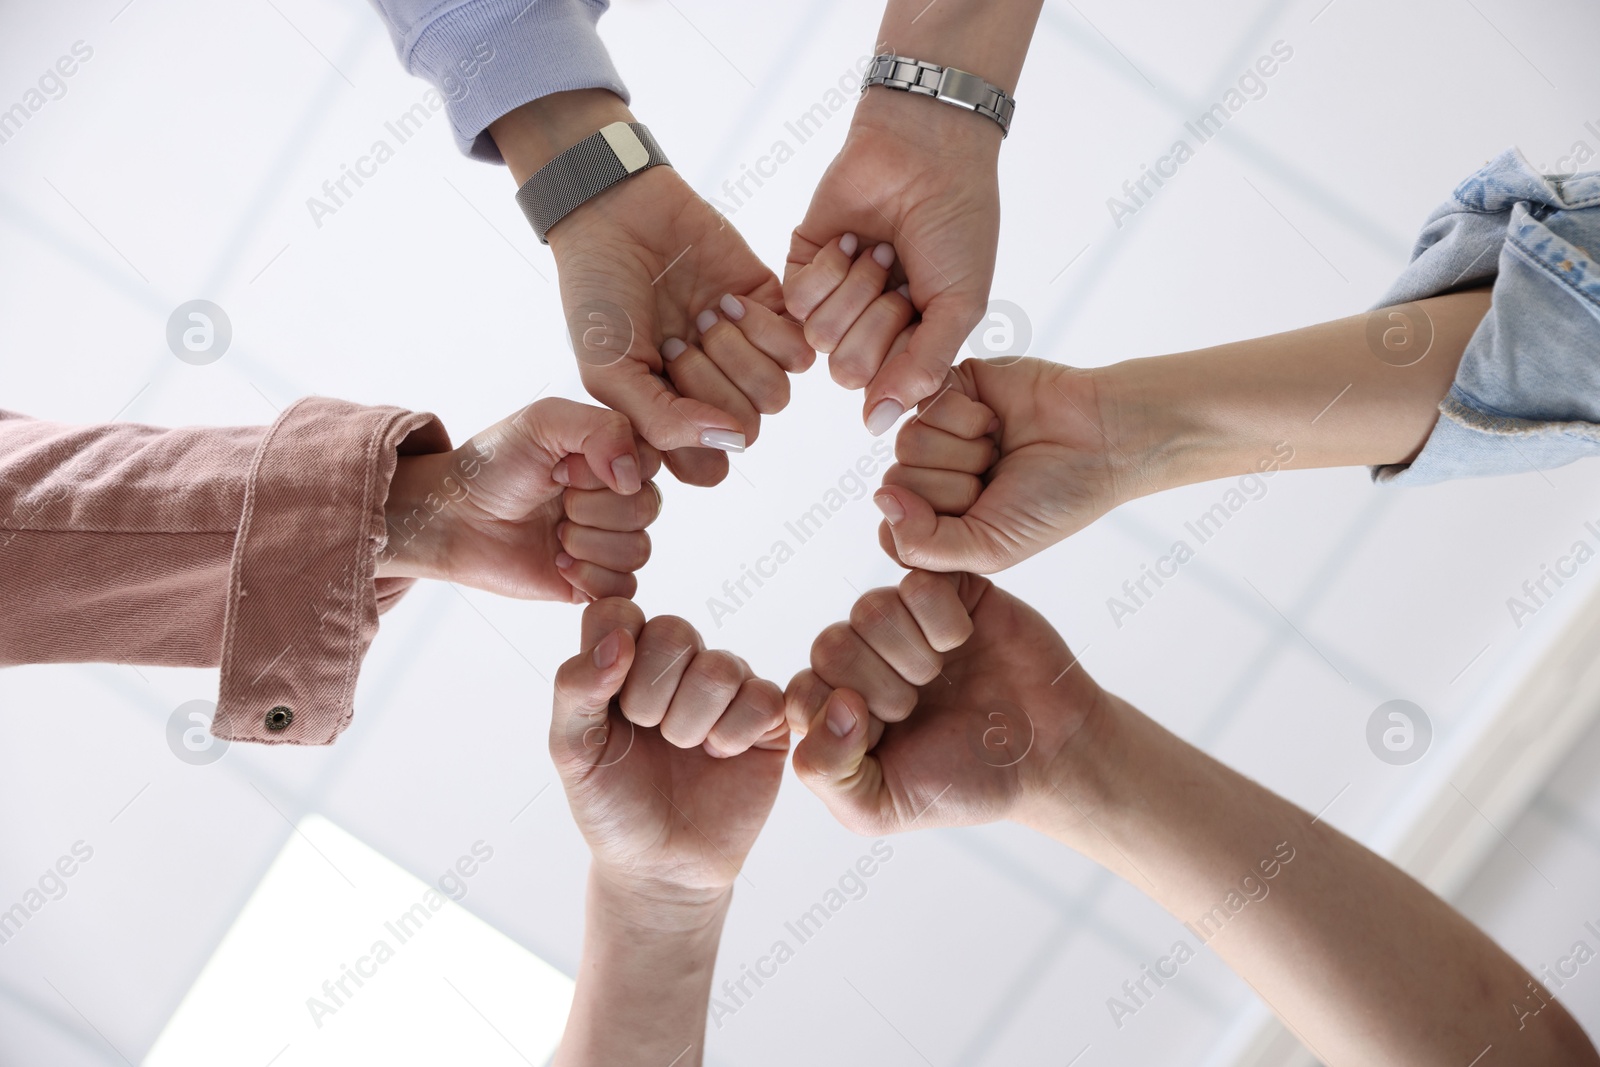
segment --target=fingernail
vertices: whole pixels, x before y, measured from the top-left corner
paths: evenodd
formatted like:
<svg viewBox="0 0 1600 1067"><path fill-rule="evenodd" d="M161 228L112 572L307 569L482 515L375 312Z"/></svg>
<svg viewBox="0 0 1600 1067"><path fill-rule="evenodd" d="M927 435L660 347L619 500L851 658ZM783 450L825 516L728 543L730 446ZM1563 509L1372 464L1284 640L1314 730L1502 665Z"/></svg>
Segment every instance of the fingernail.
<svg viewBox="0 0 1600 1067"><path fill-rule="evenodd" d="M881 436L897 422L906 411L898 401L887 399L879 402L873 409L866 420L866 427L872 436Z"/></svg>
<svg viewBox="0 0 1600 1067"><path fill-rule="evenodd" d="M708 429L701 432L699 439L700 445L728 452L741 453L745 451L746 444L744 435L740 432L723 429Z"/></svg>
<svg viewBox="0 0 1600 1067"><path fill-rule="evenodd" d="M838 738L843 738L850 734L856 724L856 717L842 698L836 694L830 697L826 713L826 721L830 731Z"/></svg>
<svg viewBox="0 0 1600 1067"><path fill-rule="evenodd" d="M892 494L881 493L873 496L873 501L891 526L897 525L905 516L904 509Z"/></svg>
<svg viewBox="0 0 1600 1067"><path fill-rule="evenodd" d="M896 289L896 292L908 301L911 299L910 294L909 283L904 283Z"/></svg>
<svg viewBox="0 0 1600 1067"><path fill-rule="evenodd" d="M734 322L740 322L745 314L744 306L738 299L731 295L724 295L719 302L719 306L727 317Z"/></svg>
<svg viewBox="0 0 1600 1067"><path fill-rule="evenodd" d="M697 317L696 322L697 328L703 336L718 322L716 312L708 308L700 313Z"/></svg>
<svg viewBox="0 0 1600 1067"><path fill-rule="evenodd" d="M893 265L895 258L895 251L892 245L887 243L882 243L875 247L872 253L872 258L882 269L888 269Z"/></svg>
<svg viewBox="0 0 1600 1067"><path fill-rule="evenodd" d="M854 257L859 247L859 241L856 235L852 233L847 233L840 238L840 250L848 257Z"/></svg>
<svg viewBox="0 0 1600 1067"><path fill-rule="evenodd" d="M1001 421L997 416L992 418L984 434L992 434L1000 429Z"/></svg>
<svg viewBox="0 0 1600 1067"><path fill-rule="evenodd" d="M568 467L567 460L564 458L555 464L552 470L551 477L556 484L567 487L570 483L570 473Z"/></svg>
<svg viewBox="0 0 1600 1067"><path fill-rule="evenodd" d="M565 570L570 569L573 565L575 561L571 556L564 552L559 552L556 558L556 564L558 569Z"/></svg>
<svg viewBox="0 0 1600 1067"><path fill-rule="evenodd" d="M661 347L661 355L666 361L671 362L680 356L688 347L685 342L677 338L668 338Z"/></svg>
<svg viewBox="0 0 1600 1067"><path fill-rule="evenodd" d="M607 670L616 663L620 652L620 631L611 631L596 647L593 654L594 665L601 670Z"/></svg>
<svg viewBox="0 0 1600 1067"><path fill-rule="evenodd" d="M635 458L630 455L624 455L613 461L611 465L611 470L619 492L626 495L630 495L637 492L642 484L639 467Z"/></svg>

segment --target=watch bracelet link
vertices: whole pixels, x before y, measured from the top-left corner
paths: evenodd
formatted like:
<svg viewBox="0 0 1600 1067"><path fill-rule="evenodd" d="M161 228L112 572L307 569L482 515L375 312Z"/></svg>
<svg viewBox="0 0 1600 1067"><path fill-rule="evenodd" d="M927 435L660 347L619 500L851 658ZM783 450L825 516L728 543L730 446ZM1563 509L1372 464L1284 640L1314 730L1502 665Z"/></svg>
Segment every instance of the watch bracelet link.
<svg viewBox="0 0 1600 1067"><path fill-rule="evenodd" d="M671 164L645 124L616 122L565 150L543 166L518 189L516 199L541 243L548 244L547 234L561 219L584 203L629 177L651 167Z"/></svg>
<svg viewBox="0 0 1600 1067"><path fill-rule="evenodd" d="M894 54L881 54L874 57L863 79L862 92L875 85L935 98L985 116L1000 126L1003 138L1008 135L1015 108L1015 100L1010 94L973 74L964 71Z"/></svg>

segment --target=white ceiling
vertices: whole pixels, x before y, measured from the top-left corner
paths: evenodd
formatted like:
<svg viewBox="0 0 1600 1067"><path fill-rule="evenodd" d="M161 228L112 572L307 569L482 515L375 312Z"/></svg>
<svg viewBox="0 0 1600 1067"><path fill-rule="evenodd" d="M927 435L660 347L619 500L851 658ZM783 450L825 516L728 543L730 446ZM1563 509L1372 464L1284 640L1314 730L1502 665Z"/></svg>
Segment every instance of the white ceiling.
<svg viewBox="0 0 1600 1067"><path fill-rule="evenodd" d="M217 6L176 0L108 1L7 8L0 16L0 107L81 39L94 56L0 154L0 405L59 420L253 424L306 392L434 410L460 439L540 392L578 396L549 259L519 218L505 172L460 158L439 118L318 229L304 203L424 91L398 69L377 17L358 0L290 0ZM1598 10L1577 3L1456 0L1123 5L1049 0L1020 89L1018 119L1003 156L1005 218L995 295L1026 310L1037 355L1088 365L1268 333L1352 313L1370 304L1404 262L1418 224L1458 180L1511 143L1550 165L1599 124ZM95 857L0 955L0 1062L78 1065L142 1059L303 815L317 812L428 882L479 839L497 853L463 906L569 975L577 963L585 850L562 804L544 748L550 677L575 644L575 611L428 585L389 615L366 663L352 729L330 750L232 748L217 764L188 766L166 747L167 719L181 703L214 696L216 673L96 665L0 672L0 908L80 839ZM1282 476L1137 617L1116 629L1104 601L1223 490L1210 484L1135 503L1003 578L1055 621L1097 677L1197 743L1301 804L1360 838L1382 839L1429 769L1381 764L1365 747L1365 719L1380 702L1401 696L1426 708L1441 752L1459 741L1485 685L1553 633L1548 615L1516 630L1504 601L1600 514L1600 464L1410 491L1378 490L1355 470ZM1204 1064L1255 999L1210 956L1118 1031L1103 1002L1179 929L1133 889L1025 831L999 827L906 836L863 900L854 903L711 1039L709 1063L1064 1064ZM735 617L715 629L705 602L870 449L858 403L816 370L716 490L670 487L639 597L646 611L682 614L781 684L803 664L815 632L896 571L876 548L874 508L853 502ZM620 1L602 24L636 106L693 185L714 196L871 47L878 5L829 0L763 6L726 0ZM736 974L866 849L791 780L750 863L723 944L722 968ZM1574 829L1551 846L1584 878L1560 891L1477 887L1473 906L1531 965L1559 955L1600 880L1600 796L1567 788L1534 808ZM1104 204L1276 40L1295 52L1257 99L1120 230ZM841 112L734 216L754 247L774 265L848 122ZM234 324L233 349L210 367L181 364L164 347L167 314L196 296L222 304ZM1591 976L1567 1000L1592 1032L1600 1028L1600 987Z"/></svg>

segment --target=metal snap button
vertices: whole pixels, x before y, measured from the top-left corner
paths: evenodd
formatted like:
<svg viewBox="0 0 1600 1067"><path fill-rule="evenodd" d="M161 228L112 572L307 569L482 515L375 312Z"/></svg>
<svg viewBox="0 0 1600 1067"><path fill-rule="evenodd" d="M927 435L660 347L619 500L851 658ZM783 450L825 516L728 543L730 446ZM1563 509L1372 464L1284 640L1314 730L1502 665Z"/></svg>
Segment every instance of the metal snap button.
<svg viewBox="0 0 1600 1067"><path fill-rule="evenodd" d="M294 716L292 711L289 707L280 705L272 708L265 717L265 725L268 730L274 732L280 732L292 724Z"/></svg>

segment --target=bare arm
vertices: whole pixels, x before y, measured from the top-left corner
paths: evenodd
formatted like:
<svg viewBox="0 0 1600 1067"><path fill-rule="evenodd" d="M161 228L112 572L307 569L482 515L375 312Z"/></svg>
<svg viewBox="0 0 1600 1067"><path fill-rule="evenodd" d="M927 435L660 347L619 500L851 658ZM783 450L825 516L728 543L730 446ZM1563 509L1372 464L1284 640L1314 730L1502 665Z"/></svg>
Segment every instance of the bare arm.
<svg viewBox="0 0 1600 1067"><path fill-rule="evenodd" d="M694 1067L702 1061L707 1012L717 950L732 891L707 902L654 901L592 869L588 887L583 954L572 1008L553 1067L593 1067L638 1064L647 1067Z"/></svg>
<svg viewBox="0 0 1600 1067"><path fill-rule="evenodd" d="M1038 359L968 360L957 366L948 389L902 429L896 451L901 463L889 471L875 500L887 519L879 540L906 567L989 573L1007 568L1071 535L1123 502L1177 486L1269 469L1405 463L1415 458L1430 435L1468 343L1490 306L1490 290L1479 288L1256 339L1085 371Z"/></svg>
<svg viewBox="0 0 1600 1067"><path fill-rule="evenodd" d="M1101 407L1113 435L1126 433L1125 450L1143 457L1155 481L1146 491L1251 472L1254 462L1280 440L1293 444L1296 467L1401 464L1416 458L1437 420L1437 406L1450 387L1467 344L1490 306L1490 289L1478 289L1431 298L1402 309L1385 309L1279 334L1182 354L1126 361L1094 373L1107 402Z"/></svg>
<svg viewBox="0 0 1600 1067"><path fill-rule="evenodd" d="M1109 696L1056 766L1046 804L1023 820L1123 876L1187 925L1186 944L1195 951L1210 946L1320 1059L1331 1065L1597 1064L1600 1058L1575 1020L1521 966L1472 923L1394 865L1287 801L1182 741L1120 699Z"/></svg>
<svg viewBox="0 0 1600 1067"><path fill-rule="evenodd" d="M1482 931L1392 864L1283 799L1210 758L1094 683L1043 616L985 579L912 572L897 589L870 590L845 623L828 628L812 647L812 665L788 687L789 722L806 733L793 754L796 772L846 826L864 835L1010 819L1045 833L1126 878L1188 926L1186 936L1157 967L1171 981L1183 963L1209 946L1254 989L1329 1067L1600 1064L1600 1058L1573 1019ZM1157 988L1143 975L1116 993L1132 1015Z"/></svg>

